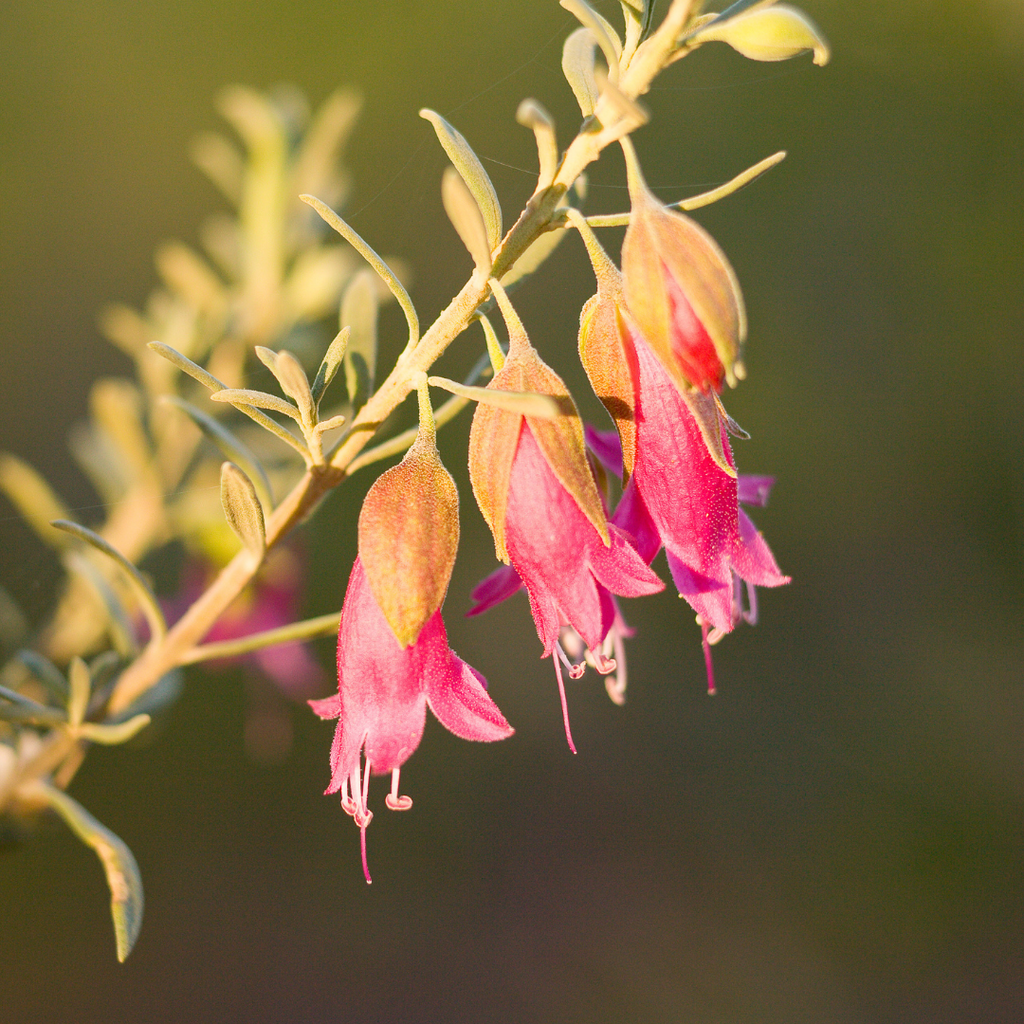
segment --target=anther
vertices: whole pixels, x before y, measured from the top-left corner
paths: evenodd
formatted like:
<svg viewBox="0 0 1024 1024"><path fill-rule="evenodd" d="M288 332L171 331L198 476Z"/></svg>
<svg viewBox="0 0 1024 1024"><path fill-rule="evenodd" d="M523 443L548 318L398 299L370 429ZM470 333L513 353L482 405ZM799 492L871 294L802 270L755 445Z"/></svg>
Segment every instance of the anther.
<svg viewBox="0 0 1024 1024"><path fill-rule="evenodd" d="M399 778L400 768L395 768L392 772L392 784L391 791L385 798L385 803L388 809L395 811L404 811L410 809L413 804L412 798L408 796L400 796L398 791L399 789Z"/></svg>

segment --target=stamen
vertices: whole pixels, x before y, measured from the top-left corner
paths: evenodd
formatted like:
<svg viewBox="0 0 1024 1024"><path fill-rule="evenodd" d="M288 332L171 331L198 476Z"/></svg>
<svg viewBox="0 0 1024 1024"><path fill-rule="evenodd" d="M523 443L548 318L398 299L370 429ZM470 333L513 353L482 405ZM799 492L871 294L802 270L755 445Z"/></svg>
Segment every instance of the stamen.
<svg viewBox="0 0 1024 1024"><path fill-rule="evenodd" d="M734 628L739 622L745 618L742 597L742 579L733 572L732 581L732 597L730 613L731 622Z"/></svg>
<svg viewBox="0 0 1024 1024"><path fill-rule="evenodd" d="M408 796L399 796L399 778L400 768L395 768L392 772L392 784L391 791L385 798L385 804L390 810L397 811L404 811L410 809L413 804L412 798Z"/></svg>
<svg viewBox="0 0 1024 1024"><path fill-rule="evenodd" d="M755 586L747 581L746 586L749 610L744 613L744 618L747 623L753 626L757 624L758 618L758 607Z"/></svg>
<svg viewBox="0 0 1024 1024"><path fill-rule="evenodd" d="M366 828L368 820L360 826L360 840L362 864L364 875L367 885L372 885L372 880L368 868L366 842Z"/></svg>
<svg viewBox="0 0 1024 1024"><path fill-rule="evenodd" d="M615 671L617 667L617 663L615 659L606 657L601 651L590 651L590 656L596 670L602 675L607 675Z"/></svg>
<svg viewBox="0 0 1024 1024"><path fill-rule="evenodd" d="M572 737L570 729L566 697L561 671L560 659L555 657L554 662L562 710L565 733L570 750L573 754L577 753ZM558 647L558 653L562 655L561 647Z"/></svg>
<svg viewBox="0 0 1024 1024"><path fill-rule="evenodd" d="M605 647L611 639L615 657L615 663L618 670L616 674L606 675L605 684L608 695L615 704L620 706L625 703L625 694L627 686L627 669L625 657L625 648L623 636L616 623L609 632L605 642Z"/></svg>
<svg viewBox="0 0 1024 1024"><path fill-rule="evenodd" d="M705 659L708 681L708 695L715 695L716 691L713 669L712 657L709 638L708 623L702 619L701 621L702 637L702 643Z"/></svg>
<svg viewBox="0 0 1024 1024"><path fill-rule="evenodd" d="M371 770L371 764L367 758L365 765L362 788L362 807L365 811L367 808L368 790Z"/></svg>
<svg viewBox="0 0 1024 1024"><path fill-rule="evenodd" d="M358 760L350 775L345 781L342 792L342 809L358 821L359 806L358 797L360 790L360 771ZM348 795L350 787L352 795Z"/></svg>

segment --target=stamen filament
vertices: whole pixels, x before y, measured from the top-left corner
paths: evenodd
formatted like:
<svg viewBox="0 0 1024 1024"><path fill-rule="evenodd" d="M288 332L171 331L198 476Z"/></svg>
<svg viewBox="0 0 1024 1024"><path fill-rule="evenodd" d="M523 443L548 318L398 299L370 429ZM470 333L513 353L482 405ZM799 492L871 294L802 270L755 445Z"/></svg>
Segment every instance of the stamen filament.
<svg viewBox="0 0 1024 1024"><path fill-rule="evenodd" d="M711 648L709 638L708 623L701 619L702 641L708 680L708 692L709 696L715 695L716 691L713 668Z"/></svg>
<svg viewBox="0 0 1024 1024"><path fill-rule="evenodd" d="M566 697L559 658L555 657L554 661L556 674L562 710L564 727L565 733L570 750L573 754L577 753L571 734L569 720ZM564 656L560 646L556 644L559 655Z"/></svg>
<svg viewBox="0 0 1024 1024"><path fill-rule="evenodd" d="M360 826L360 835L361 857L364 875L367 885L372 885L372 879L369 872L367 859L366 836L366 829L368 821Z"/></svg>

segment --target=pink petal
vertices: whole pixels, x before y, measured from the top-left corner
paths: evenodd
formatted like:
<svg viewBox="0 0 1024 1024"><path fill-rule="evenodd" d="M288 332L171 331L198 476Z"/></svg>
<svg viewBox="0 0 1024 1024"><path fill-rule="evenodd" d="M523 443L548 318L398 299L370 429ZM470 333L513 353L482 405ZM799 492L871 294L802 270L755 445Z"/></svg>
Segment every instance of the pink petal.
<svg viewBox="0 0 1024 1024"><path fill-rule="evenodd" d="M593 427L589 424L585 424L584 429L586 445L606 470L621 479L623 474L623 465L621 445L617 430L601 431Z"/></svg>
<svg viewBox="0 0 1024 1024"><path fill-rule="evenodd" d="M339 718L341 710L340 694L335 693L326 698L310 700L307 703L320 718L326 720Z"/></svg>
<svg viewBox="0 0 1024 1024"><path fill-rule="evenodd" d="M696 613L715 628L728 632L733 628L732 613L732 587L731 576L728 584L701 575L674 556L670 550L666 552L671 574L680 596L688 602Z"/></svg>
<svg viewBox="0 0 1024 1024"><path fill-rule="evenodd" d="M503 565L482 580L471 592L471 600L475 603L465 615L474 616L483 613L517 593L523 587L523 583L513 566Z"/></svg>
<svg viewBox="0 0 1024 1024"><path fill-rule="evenodd" d="M640 337L634 337L639 373L637 412L637 456L633 473L646 506L666 548L698 574L731 586L728 557L738 533L737 481L714 463L691 411L647 344Z"/></svg>
<svg viewBox="0 0 1024 1024"><path fill-rule="evenodd" d="M494 741L506 738L514 732L496 705L486 692L486 680L469 665L449 651L449 670L441 677L430 677L427 682L427 700L432 711L444 727L460 738L477 741Z"/></svg>
<svg viewBox="0 0 1024 1024"><path fill-rule="evenodd" d="M781 574L774 557L762 535L747 515L740 509L739 516L739 531L740 539L732 555L732 567L743 580L754 585L773 587L789 583L791 578Z"/></svg>
<svg viewBox="0 0 1024 1024"><path fill-rule="evenodd" d="M740 503L761 507L767 505L770 492L775 481L775 477L757 475L739 474L737 482L738 486L738 499Z"/></svg>
<svg viewBox="0 0 1024 1024"><path fill-rule="evenodd" d="M636 485L635 476L629 480L611 520L612 524L622 529L629 537L643 561L650 564L662 546L661 538Z"/></svg>

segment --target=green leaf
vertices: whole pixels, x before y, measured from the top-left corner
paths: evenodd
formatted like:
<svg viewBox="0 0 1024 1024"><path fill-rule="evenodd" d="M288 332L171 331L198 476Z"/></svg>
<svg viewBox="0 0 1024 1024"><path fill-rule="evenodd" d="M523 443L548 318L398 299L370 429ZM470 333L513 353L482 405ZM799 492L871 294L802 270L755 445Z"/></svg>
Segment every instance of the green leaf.
<svg viewBox="0 0 1024 1024"><path fill-rule="evenodd" d="M92 686L89 670L84 661L76 655L71 661L68 669L70 688L70 692L67 707L69 725L73 728L79 727L82 723L88 708Z"/></svg>
<svg viewBox="0 0 1024 1024"><path fill-rule="evenodd" d="M343 363L351 332L349 326L343 326L330 345L325 355L311 386L311 391L314 401L319 405L324 393Z"/></svg>
<svg viewBox="0 0 1024 1024"><path fill-rule="evenodd" d="M269 410L290 417L296 421L300 419L299 409L281 397L257 390L225 388L210 395L211 400L233 405L240 408L247 405Z"/></svg>
<svg viewBox="0 0 1024 1024"><path fill-rule="evenodd" d="M341 616L338 612L268 630L237 639L205 644L192 648L181 660L183 665L221 658L236 657L279 644L306 640L337 634Z"/></svg>
<svg viewBox="0 0 1024 1024"><path fill-rule="evenodd" d="M182 672L176 669L165 674L126 709L108 718L104 724L110 726L126 722L138 715L143 714L154 717L172 704L180 695L183 689Z"/></svg>
<svg viewBox="0 0 1024 1024"><path fill-rule="evenodd" d="M622 44L610 23L584 0L558 0L561 6L576 16L583 26L592 33L594 39L600 47L607 63L609 79L613 82L618 81L619 61L622 50Z"/></svg>
<svg viewBox="0 0 1024 1024"><path fill-rule="evenodd" d="M147 714L138 714L127 720L116 724L86 722L79 725L76 731L78 736L89 741L109 746L122 744L131 739L150 723L152 718Z"/></svg>
<svg viewBox="0 0 1024 1024"><path fill-rule="evenodd" d="M593 115L598 96L598 91L594 75L596 41L588 28L580 28L569 35L563 45L562 62L563 73L575 96L584 118Z"/></svg>
<svg viewBox="0 0 1024 1024"><path fill-rule="evenodd" d="M53 547L64 548L68 543L64 538L56 536L47 528L51 520L63 518L70 514L67 508L37 471L17 457L3 452L0 456L0 488L28 524L44 542Z"/></svg>
<svg viewBox="0 0 1024 1024"><path fill-rule="evenodd" d="M487 229L487 238L491 251L497 246L502 236L502 214L496 191L481 162L464 137L440 115L424 107L419 115L431 123L443 148L468 187L477 204Z"/></svg>
<svg viewBox="0 0 1024 1024"><path fill-rule="evenodd" d="M96 565L80 550L70 550L62 557L67 571L79 574L93 587L103 604L108 616L111 641L120 655L127 660L133 659L138 653L138 645L134 625L119 598L107 580Z"/></svg>
<svg viewBox="0 0 1024 1024"><path fill-rule="evenodd" d="M148 347L177 366L212 391L227 391L226 385L197 364L171 347L159 342L149 342ZM252 405L236 404L237 408L255 422L276 436L297 451L304 459L308 459L309 454L304 445L278 423L267 416Z"/></svg>
<svg viewBox="0 0 1024 1024"><path fill-rule="evenodd" d="M377 332L378 312L377 286L370 271L363 270L353 276L342 297L340 317L342 322L350 331L344 357L346 387L353 410L362 406L372 392L375 383L378 336Z"/></svg>
<svg viewBox="0 0 1024 1024"><path fill-rule="evenodd" d="M124 962L137 940L141 927L144 905L144 896L141 878L137 863L129 848L121 839L104 826L77 802L61 790L40 780L34 787L49 806L55 810L81 841L94 850L101 861L111 894L111 911L114 927L118 961Z"/></svg>
<svg viewBox="0 0 1024 1024"><path fill-rule="evenodd" d="M58 668L44 656L31 649L22 649L16 652L15 656L37 680L43 684L54 699L63 704L67 702L69 691L68 682Z"/></svg>
<svg viewBox="0 0 1024 1024"><path fill-rule="evenodd" d="M338 214L322 201L311 195L300 195L300 199L315 210L321 218L351 244L379 275L397 300L406 318L409 330L409 347L413 346L419 339L419 321L410 296L395 274L372 248Z"/></svg>
<svg viewBox="0 0 1024 1024"><path fill-rule="evenodd" d="M128 579L139 601L141 609L149 626L152 640L160 639L166 634L167 628L163 613L158 601L140 572L125 556L92 530L67 520L55 520L51 525L86 542L116 562Z"/></svg>
<svg viewBox="0 0 1024 1024"><path fill-rule="evenodd" d="M249 448L224 426L191 404L176 396L166 395L161 400L184 411L203 432L220 450L228 460L240 466L251 479L265 508L271 509L273 505L270 482L262 465Z"/></svg>
<svg viewBox="0 0 1024 1024"><path fill-rule="evenodd" d="M494 406L501 409L538 419L554 419L561 415L561 409L557 400L550 395L532 392L524 392L467 386L442 377L432 376L427 378L429 384L443 389L460 397Z"/></svg>
<svg viewBox="0 0 1024 1024"><path fill-rule="evenodd" d="M66 715L60 709L48 707L16 691L0 685L0 720L45 725L63 724L66 720Z"/></svg>
<svg viewBox="0 0 1024 1024"><path fill-rule="evenodd" d="M221 500L225 516L229 526L251 553L262 556L266 546L266 535L263 511L252 482L240 468L230 462L223 462L221 469Z"/></svg>
<svg viewBox="0 0 1024 1024"><path fill-rule="evenodd" d="M472 258L475 266L485 277L489 276L492 263L485 224L480 209L461 176L454 167L448 166L443 173L441 189L443 206L453 226Z"/></svg>

